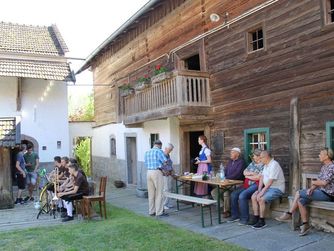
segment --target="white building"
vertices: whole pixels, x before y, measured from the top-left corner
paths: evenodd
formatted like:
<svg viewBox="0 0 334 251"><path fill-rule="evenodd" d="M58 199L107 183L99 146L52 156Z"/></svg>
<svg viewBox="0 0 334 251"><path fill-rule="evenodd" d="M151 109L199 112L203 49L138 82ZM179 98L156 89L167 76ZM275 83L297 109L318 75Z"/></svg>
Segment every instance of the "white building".
<svg viewBox="0 0 334 251"><path fill-rule="evenodd" d="M11 156L11 167L13 172L16 150L14 145L22 142L27 143L33 143L35 152L39 154L41 164L53 162L54 155L64 156L68 156L70 152L69 141L68 109L67 92L67 82L74 82L75 80L65 56L68 49L56 26L31 26L0 22L0 84L1 88L0 95L0 130L6 126L1 124L1 121L15 121L16 126L15 130L16 138L8 138L9 133L4 130L0 135L0 148L8 149Z"/></svg>

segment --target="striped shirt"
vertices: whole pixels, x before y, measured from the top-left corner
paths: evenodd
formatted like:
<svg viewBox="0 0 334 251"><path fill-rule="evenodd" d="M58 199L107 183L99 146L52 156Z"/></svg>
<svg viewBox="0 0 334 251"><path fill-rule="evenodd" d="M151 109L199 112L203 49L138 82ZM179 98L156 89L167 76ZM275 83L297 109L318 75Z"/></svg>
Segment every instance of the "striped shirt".
<svg viewBox="0 0 334 251"><path fill-rule="evenodd" d="M145 153L145 165L148 170L155 170L162 167L163 163L167 161L167 159L164 153L161 149L157 147L154 147Z"/></svg>

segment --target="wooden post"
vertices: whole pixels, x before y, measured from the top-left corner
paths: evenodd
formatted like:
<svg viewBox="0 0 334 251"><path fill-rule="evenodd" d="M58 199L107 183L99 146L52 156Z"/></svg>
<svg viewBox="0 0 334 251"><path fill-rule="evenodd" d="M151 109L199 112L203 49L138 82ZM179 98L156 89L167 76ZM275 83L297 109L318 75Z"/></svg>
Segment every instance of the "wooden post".
<svg viewBox="0 0 334 251"><path fill-rule="evenodd" d="M0 209L13 208L14 206L12 192L12 180L11 176L10 157L10 152L9 148L6 148L0 147Z"/></svg>
<svg viewBox="0 0 334 251"><path fill-rule="evenodd" d="M289 193L293 196L295 195L296 191L300 190L300 181L301 177L300 164L300 123L299 119L298 98L296 97L291 100L290 105L290 148L291 158L289 172ZM291 228L294 230L299 221L299 214L294 213L292 220ZM289 202L292 202L291 198Z"/></svg>

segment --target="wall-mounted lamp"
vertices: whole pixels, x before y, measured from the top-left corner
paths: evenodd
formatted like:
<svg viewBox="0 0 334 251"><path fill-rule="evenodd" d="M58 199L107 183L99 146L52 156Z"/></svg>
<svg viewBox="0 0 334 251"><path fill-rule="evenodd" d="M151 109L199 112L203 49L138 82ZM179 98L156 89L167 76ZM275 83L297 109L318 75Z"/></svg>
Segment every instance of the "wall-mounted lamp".
<svg viewBox="0 0 334 251"><path fill-rule="evenodd" d="M220 20L220 16L218 14L214 13L213 12L210 16L210 20L213 22L218 22Z"/></svg>

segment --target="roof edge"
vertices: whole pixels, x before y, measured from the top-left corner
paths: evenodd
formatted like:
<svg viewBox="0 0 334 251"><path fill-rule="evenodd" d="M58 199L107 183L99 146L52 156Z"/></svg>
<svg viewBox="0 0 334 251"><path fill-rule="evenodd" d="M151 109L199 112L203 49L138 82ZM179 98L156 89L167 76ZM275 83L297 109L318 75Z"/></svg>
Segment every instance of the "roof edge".
<svg viewBox="0 0 334 251"><path fill-rule="evenodd" d="M53 24L49 27L51 28L53 33L54 33L55 37L57 40L64 54L67 52L69 52L69 50L65 42L65 41L62 36L56 24Z"/></svg>
<svg viewBox="0 0 334 251"><path fill-rule="evenodd" d="M138 18L146 12L154 5L161 0L150 0L125 22L103 42L88 56L84 63L79 69L76 73L77 74L78 74L90 67L90 64L94 57L98 55L104 48L118 36L122 33Z"/></svg>

